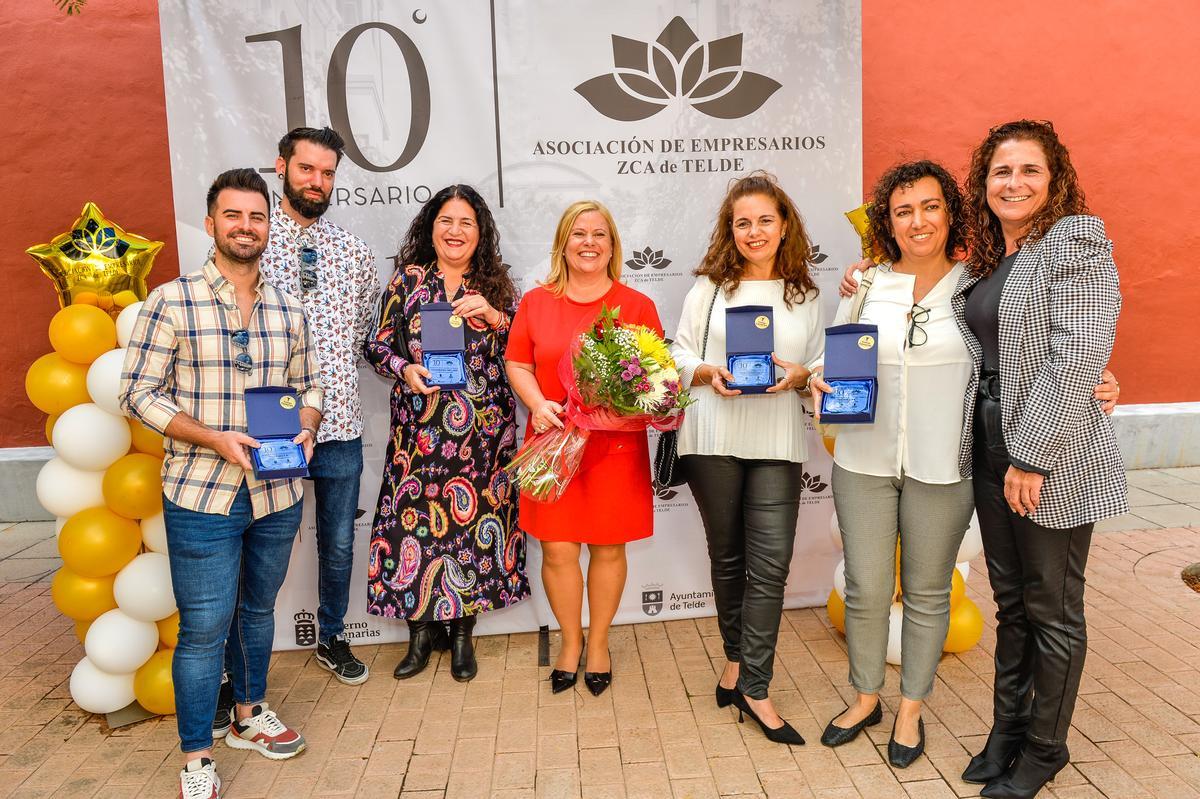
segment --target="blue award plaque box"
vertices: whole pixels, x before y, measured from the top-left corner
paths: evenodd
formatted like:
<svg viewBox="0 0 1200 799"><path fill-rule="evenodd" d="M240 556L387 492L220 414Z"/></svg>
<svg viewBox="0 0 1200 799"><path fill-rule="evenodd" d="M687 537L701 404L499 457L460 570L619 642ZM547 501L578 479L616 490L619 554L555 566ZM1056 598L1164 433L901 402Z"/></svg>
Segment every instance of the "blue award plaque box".
<svg viewBox="0 0 1200 799"><path fill-rule="evenodd" d="M290 387L267 386L245 389L245 404L248 434L259 441L261 447L249 450L256 478L262 480L301 477L308 477L308 466L302 446L291 441L301 432L298 397L295 390Z"/></svg>
<svg viewBox="0 0 1200 799"><path fill-rule="evenodd" d="M744 394L762 393L776 383L775 365L771 357L774 347L774 333L773 310L770 306L742 306L726 309L726 348L728 368L735 380L726 384L729 388L739 390Z"/></svg>
<svg viewBox="0 0 1200 799"><path fill-rule="evenodd" d="M833 389L833 393L822 395L821 421L825 423L851 424L873 422L875 418L877 394L878 328L872 324L845 324L826 328L824 381Z"/></svg>
<svg viewBox="0 0 1200 799"><path fill-rule="evenodd" d="M467 387L465 353L464 318L455 314L450 303L438 302L421 304L421 334L423 366L431 373L426 384L439 386L445 390L461 390Z"/></svg>

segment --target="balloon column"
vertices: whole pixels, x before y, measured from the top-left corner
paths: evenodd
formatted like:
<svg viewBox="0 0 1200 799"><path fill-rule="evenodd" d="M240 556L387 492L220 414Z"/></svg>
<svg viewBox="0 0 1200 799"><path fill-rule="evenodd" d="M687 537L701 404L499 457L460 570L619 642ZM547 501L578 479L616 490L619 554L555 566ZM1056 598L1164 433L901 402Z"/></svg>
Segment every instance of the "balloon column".
<svg viewBox="0 0 1200 799"><path fill-rule="evenodd" d="M64 565L53 577L51 592L56 607L72 620L86 654L71 673L70 691L75 703L88 712L109 714L137 701L150 713L174 713L171 661L179 624L172 588L161 504L162 436L124 415L118 396L124 352L146 289L144 278L160 245L123 232L89 203L73 231L30 251L56 283L63 308L50 320L49 336L53 351L34 361L26 375L26 393L33 404L48 415L46 434L56 453L37 476L36 489L40 504L58 518L58 546Z"/></svg>
<svg viewBox="0 0 1200 799"><path fill-rule="evenodd" d="M965 596L965 581L969 574L969 562L982 553L982 542L977 517L973 515L956 557L956 566L952 576L950 601L951 605L949 628L943 650L950 653L964 652L975 646L982 636L983 620L981 612L971 599ZM886 662L896 665L901 664L902 596L902 575L900 565L900 548L898 544L896 556L896 580L890 617ZM845 562L843 558L834 570L834 588L830 593L827 605L827 612L834 627L845 635ZM831 539L838 550L842 547L841 534L836 514L831 517L830 528Z"/></svg>

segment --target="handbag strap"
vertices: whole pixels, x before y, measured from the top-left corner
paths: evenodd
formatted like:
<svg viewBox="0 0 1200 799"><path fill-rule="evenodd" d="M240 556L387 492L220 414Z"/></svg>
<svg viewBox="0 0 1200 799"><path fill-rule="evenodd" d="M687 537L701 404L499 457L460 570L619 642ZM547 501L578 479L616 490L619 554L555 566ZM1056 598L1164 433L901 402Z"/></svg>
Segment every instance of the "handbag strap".
<svg viewBox="0 0 1200 799"><path fill-rule="evenodd" d="M868 291L872 284L877 272L878 267L873 265L862 275L855 293L852 300L849 319L850 323L856 323L860 320L861 311L866 299Z"/></svg>
<svg viewBox="0 0 1200 799"><path fill-rule="evenodd" d="M711 324L712 313L717 295L722 287L718 284L715 288L709 306L703 338L701 357L701 361L704 361L706 354L706 350Z"/></svg>

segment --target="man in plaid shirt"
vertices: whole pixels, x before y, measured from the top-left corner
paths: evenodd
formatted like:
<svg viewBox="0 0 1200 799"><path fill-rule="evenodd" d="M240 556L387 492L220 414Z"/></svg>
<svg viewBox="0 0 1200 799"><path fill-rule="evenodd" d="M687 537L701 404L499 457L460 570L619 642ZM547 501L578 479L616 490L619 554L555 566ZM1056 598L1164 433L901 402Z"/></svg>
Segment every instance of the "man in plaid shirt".
<svg viewBox="0 0 1200 799"><path fill-rule="evenodd" d="M180 799L215 799L221 792L212 757L212 728L228 638L235 718L225 740L230 747L255 750L273 760L297 755L306 745L302 736L282 723L265 702L267 673L274 631L274 602L286 575L292 544L300 523L302 490L299 479L256 480L247 450L260 445L246 433L245 389L264 386L293 387L300 404L301 431L294 440L311 460L324 402L318 362L300 302L264 281L258 267L269 233L269 196L265 181L252 169L236 169L221 174L208 190L205 228L215 241L215 252L202 269L155 288L144 303L130 341L122 376L122 402L132 416L165 435L164 511L173 586L180 613L180 636L173 663L178 726L185 765L180 777Z"/></svg>

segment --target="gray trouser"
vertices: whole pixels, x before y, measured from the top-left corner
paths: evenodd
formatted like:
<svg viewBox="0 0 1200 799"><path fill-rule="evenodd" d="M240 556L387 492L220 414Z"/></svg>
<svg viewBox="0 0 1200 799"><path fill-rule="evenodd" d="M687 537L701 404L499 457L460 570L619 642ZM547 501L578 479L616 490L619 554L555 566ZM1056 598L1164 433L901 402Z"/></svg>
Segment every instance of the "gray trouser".
<svg viewBox="0 0 1200 799"><path fill-rule="evenodd" d="M972 482L968 479L951 484L926 484L907 477L880 477L848 471L834 464L832 482L834 501L844 546L846 583L845 622L849 653L850 682L859 693L877 693L884 684L891 598L894 590L896 543L900 537L903 614L902 637L901 693L906 699L923 700L930 692L949 625L951 579L956 557L973 509Z"/></svg>
<svg viewBox="0 0 1200 799"><path fill-rule="evenodd" d="M687 455L680 459L700 512L707 539L718 622L727 661L741 663L737 688L749 698L766 699L771 678L786 583L792 558L800 494L802 464L779 460L757 460L723 456Z"/></svg>

